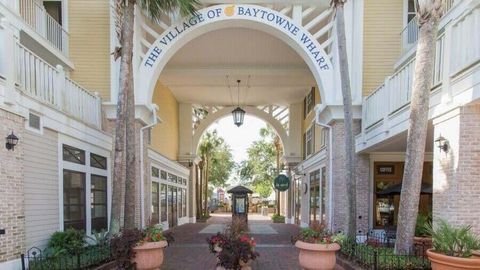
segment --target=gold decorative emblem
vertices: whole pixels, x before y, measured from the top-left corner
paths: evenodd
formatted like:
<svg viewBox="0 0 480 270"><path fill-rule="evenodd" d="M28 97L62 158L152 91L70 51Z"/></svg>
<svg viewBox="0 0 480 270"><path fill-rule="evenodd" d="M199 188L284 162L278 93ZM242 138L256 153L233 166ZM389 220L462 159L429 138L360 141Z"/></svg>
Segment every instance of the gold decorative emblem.
<svg viewBox="0 0 480 270"><path fill-rule="evenodd" d="M233 5L229 6L227 6L224 10L225 15L229 17L233 16L234 14L234 10L235 6Z"/></svg>

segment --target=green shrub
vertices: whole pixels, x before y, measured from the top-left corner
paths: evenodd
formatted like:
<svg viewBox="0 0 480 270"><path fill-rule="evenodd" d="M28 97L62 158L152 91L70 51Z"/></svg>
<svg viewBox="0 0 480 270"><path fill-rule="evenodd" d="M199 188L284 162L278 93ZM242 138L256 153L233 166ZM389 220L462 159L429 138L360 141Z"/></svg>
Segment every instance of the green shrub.
<svg viewBox="0 0 480 270"><path fill-rule="evenodd" d="M471 232L471 226L465 226L455 227L449 224L443 220L441 220L434 229L432 225L428 226L428 230L432 237L433 243L433 249L437 252L450 256L457 257L468 257L472 256L472 251L480 249L480 239L478 236Z"/></svg>
<svg viewBox="0 0 480 270"><path fill-rule="evenodd" d="M285 216L274 214L272 217L272 221L275 223L285 223Z"/></svg>
<svg viewBox="0 0 480 270"><path fill-rule="evenodd" d="M423 237L427 236L431 236L429 231L428 228L431 223L432 218L430 214L427 214L429 215L419 213L417 217L416 225L415 230L415 236Z"/></svg>
<svg viewBox="0 0 480 270"><path fill-rule="evenodd" d="M53 254L61 255L62 254L76 254L84 247L86 243L85 239L85 235L83 231L78 230L70 228L62 232L58 231L53 234L50 239L47 246L52 253Z"/></svg>

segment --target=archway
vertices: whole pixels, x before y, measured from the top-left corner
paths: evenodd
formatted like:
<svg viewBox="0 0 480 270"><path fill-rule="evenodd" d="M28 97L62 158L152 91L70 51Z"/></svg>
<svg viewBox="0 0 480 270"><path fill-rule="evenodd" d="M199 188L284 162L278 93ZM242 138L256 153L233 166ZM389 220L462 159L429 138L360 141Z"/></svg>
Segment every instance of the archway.
<svg viewBox="0 0 480 270"><path fill-rule="evenodd" d="M264 7L252 5L217 5L200 10L197 15L184 20L171 27L162 33L151 46L139 67L135 81L136 95L136 101L140 104L150 104L157 79L170 58L184 45L195 38L207 32L225 28L240 27L246 27L262 31L271 34L289 45L305 62L311 71L318 86L318 90L324 104L336 104L335 93L336 88L332 63L320 45L307 30L295 23L289 18L280 13Z"/></svg>
<svg viewBox="0 0 480 270"><path fill-rule="evenodd" d="M242 107L246 112L248 114L256 117L264 121L272 127L279 137L281 141L285 153L288 153L289 149L288 142L288 135L286 131L280 122L276 119L267 113L255 107L251 106ZM192 145L195 148L191 150L196 154L201 138L205 131L217 120L228 116L235 107L225 107L220 110L208 116L202 120L200 124L195 131L193 136Z"/></svg>

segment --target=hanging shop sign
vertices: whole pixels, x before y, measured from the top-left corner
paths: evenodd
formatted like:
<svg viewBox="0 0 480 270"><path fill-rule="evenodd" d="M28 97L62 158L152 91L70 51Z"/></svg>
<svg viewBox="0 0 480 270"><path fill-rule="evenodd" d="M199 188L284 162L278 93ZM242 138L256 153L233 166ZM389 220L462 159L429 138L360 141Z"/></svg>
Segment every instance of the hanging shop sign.
<svg viewBox="0 0 480 270"><path fill-rule="evenodd" d="M276 190L281 191L285 191L289 189L290 185L290 181L288 177L286 175L282 174L280 175L278 175L274 180L274 186Z"/></svg>

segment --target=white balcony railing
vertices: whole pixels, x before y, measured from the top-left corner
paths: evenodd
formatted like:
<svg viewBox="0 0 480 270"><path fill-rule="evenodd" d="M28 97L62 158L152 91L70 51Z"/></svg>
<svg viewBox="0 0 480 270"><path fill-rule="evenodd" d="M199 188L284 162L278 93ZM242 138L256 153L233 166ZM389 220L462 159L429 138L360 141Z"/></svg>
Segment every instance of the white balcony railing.
<svg viewBox="0 0 480 270"><path fill-rule="evenodd" d="M461 15L446 26L446 30L437 37L435 49L435 56L433 68L433 73L432 88L436 89L447 80L451 80L456 75L476 65L480 60L480 31L476 31L476 22L480 21L480 2L475 7ZM385 82L371 94L364 99L363 108L364 129L368 129L406 106L410 103L413 79L414 75L415 57L396 71L392 76L386 78Z"/></svg>
<svg viewBox="0 0 480 270"><path fill-rule="evenodd" d="M61 24L56 21L52 16L50 16L42 5L34 0L18 0L19 2L18 11L20 15L26 23L32 27L35 31L47 40L56 48L60 50L64 55L68 56L69 37L68 32L63 28Z"/></svg>
<svg viewBox="0 0 480 270"><path fill-rule="evenodd" d="M411 20L410 20L400 33L401 39L402 54L406 52L415 45L418 39L419 30L417 21L417 17L416 16ZM455 2L456 4L455 0L446 0L444 3L444 9L445 9L444 13L447 13L453 6Z"/></svg>
<svg viewBox="0 0 480 270"><path fill-rule="evenodd" d="M15 51L16 77L16 81L21 91L36 99L68 114L86 123L101 128L101 100L99 96L90 92L76 83L66 76L61 65L56 68L49 64L19 43L17 41Z"/></svg>

